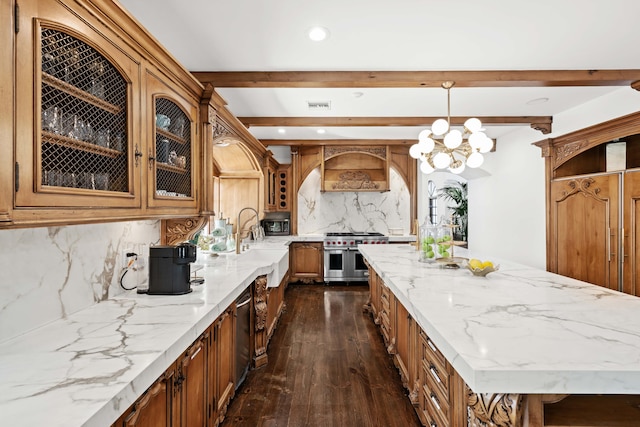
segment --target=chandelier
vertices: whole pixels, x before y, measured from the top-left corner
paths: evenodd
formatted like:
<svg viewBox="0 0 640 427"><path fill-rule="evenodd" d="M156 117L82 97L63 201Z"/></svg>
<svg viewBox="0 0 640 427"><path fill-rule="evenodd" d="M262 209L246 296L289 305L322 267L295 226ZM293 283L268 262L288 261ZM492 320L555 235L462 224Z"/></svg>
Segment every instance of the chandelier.
<svg viewBox="0 0 640 427"><path fill-rule="evenodd" d="M454 82L448 81L442 84L443 88L447 90L447 119L438 119L432 124L431 129L425 129L418 134L418 143L411 145L409 152L410 156L421 161L420 170L427 175L437 169L447 169L451 172L457 174L462 173L466 166L473 168L479 167L484 159L482 154L491 151L494 142L483 132L481 120L474 118L470 118L464 122L463 130L451 129L450 122L450 89L454 86Z"/></svg>

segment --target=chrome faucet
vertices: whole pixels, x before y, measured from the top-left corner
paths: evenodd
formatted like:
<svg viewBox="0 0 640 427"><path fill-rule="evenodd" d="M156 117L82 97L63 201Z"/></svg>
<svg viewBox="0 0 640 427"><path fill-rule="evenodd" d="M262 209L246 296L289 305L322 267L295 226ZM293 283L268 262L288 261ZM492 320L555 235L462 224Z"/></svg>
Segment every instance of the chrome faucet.
<svg viewBox="0 0 640 427"><path fill-rule="evenodd" d="M255 213L256 219L256 233L260 226L259 221L259 215L257 210L253 208L249 207L245 207L240 210L238 214L237 220L236 243L236 254L240 254L241 236L241 230L240 217L243 211L247 210L251 210Z"/></svg>

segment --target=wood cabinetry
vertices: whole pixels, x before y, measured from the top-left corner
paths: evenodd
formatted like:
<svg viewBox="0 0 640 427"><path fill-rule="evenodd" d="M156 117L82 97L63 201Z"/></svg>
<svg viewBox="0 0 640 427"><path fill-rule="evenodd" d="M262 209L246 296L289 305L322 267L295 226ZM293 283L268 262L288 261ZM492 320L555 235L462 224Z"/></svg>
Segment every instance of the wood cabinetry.
<svg viewBox="0 0 640 427"><path fill-rule="evenodd" d="M147 68L145 76L145 97L147 104L148 117L147 122L149 137L144 139L151 142L147 149L147 170L151 175L147 180L148 206L152 209L167 207L175 209L183 208L195 213L197 209L196 194L196 179L199 169L196 161L198 154L196 139L197 130L196 123L198 116L198 100L189 96L189 94L171 85L159 70Z"/></svg>
<svg viewBox="0 0 640 427"><path fill-rule="evenodd" d="M547 267L550 271L635 295L639 295L637 262L638 246L638 229L637 225L640 172L640 116L640 112L557 138L535 143L541 148L545 162L547 182ZM624 142L622 155L624 162L614 169L607 158L609 144L614 143L619 147L620 142Z"/></svg>
<svg viewBox="0 0 640 427"><path fill-rule="evenodd" d="M173 409L175 415L174 419L179 420L179 424L174 424L184 427L192 427L207 426L207 420L208 411L207 400L207 386L208 380L207 376L209 343L209 331L206 331L199 339L195 341L185 353L178 359L177 364L178 373L175 384L174 396L177 396L174 402Z"/></svg>
<svg viewBox="0 0 640 427"><path fill-rule="evenodd" d="M389 163L390 155L388 146L380 147L341 147L323 146L321 172L321 191L389 191Z"/></svg>
<svg viewBox="0 0 640 427"><path fill-rule="evenodd" d="M369 267L370 303L364 308L372 313L374 320L379 326L388 351L392 356L403 383L422 423L430 427L436 426L441 427L466 425L466 417L467 409L465 384L428 336L411 316L404 305L399 301L374 270Z"/></svg>
<svg viewBox="0 0 640 427"><path fill-rule="evenodd" d="M14 40L14 0L0 2L0 16L2 20L0 27L0 95L1 102L0 107L0 152L5 154L0 157L0 225L11 220L12 202L14 190L14 159L8 153L13 153L14 112L14 70L13 66L14 62L13 50Z"/></svg>
<svg viewBox="0 0 640 427"><path fill-rule="evenodd" d="M4 49L12 50L16 73L2 73L2 85L15 88L15 114L21 118L12 137L16 163L10 167L15 189L11 197L11 225L43 225L147 217L188 216L198 214L196 177L200 171L199 138L196 125L202 86L165 51L114 2L81 2L66 4L57 0L26 0L19 3L20 10L15 37ZM156 113L166 117L161 127L156 126ZM0 204L0 221L4 210L5 199ZM14 14L2 14L4 20Z"/></svg>
<svg viewBox="0 0 640 427"><path fill-rule="evenodd" d="M302 281L306 283L319 282L323 282L323 262L324 252L322 242L294 242L289 245L290 263L290 277L291 281Z"/></svg>
<svg viewBox="0 0 640 427"><path fill-rule="evenodd" d="M235 393L235 364L234 360L235 348L235 304L232 304L214 323L210 328L209 338L208 387L208 426L213 427L217 426L223 421L229 404Z"/></svg>
<svg viewBox="0 0 640 427"><path fill-rule="evenodd" d="M170 427L175 424L172 419L173 383L175 372L175 364L173 364L137 401L129 410L125 412L113 426L118 427Z"/></svg>
<svg viewBox="0 0 640 427"><path fill-rule="evenodd" d="M265 212L281 212L290 210L289 181L289 175L290 165L281 165L271 156L271 152L267 152L264 163L263 171L265 182Z"/></svg>
<svg viewBox="0 0 640 427"><path fill-rule="evenodd" d="M235 304L233 304L174 362L167 369L116 422L112 427L216 427L222 422L228 405L234 394L234 350L235 328L234 318Z"/></svg>
<svg viewBox="0 0 640 427"><path fill-rule="evenodd" d="M276 207L277 211L290 211L291 207L290 182L290 173L291 165L279 165L277 172L275 192L276 196Z"/></svg>

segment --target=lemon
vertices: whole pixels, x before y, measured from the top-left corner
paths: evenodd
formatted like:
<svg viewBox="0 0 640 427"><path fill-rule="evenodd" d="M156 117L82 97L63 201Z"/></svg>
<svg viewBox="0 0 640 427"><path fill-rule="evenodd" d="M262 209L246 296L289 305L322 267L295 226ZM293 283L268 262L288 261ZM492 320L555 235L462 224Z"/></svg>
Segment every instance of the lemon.
<svg viewBox="0 0 640 427"><path fill-rule="evenodd" d="M494 266L492 262L490 261L484 261L483 263L482 261L481 268L483 269L488 267L493 268Z"/></svg>
<svg viewBox="0 0 640 427"><path fill-rule="evenodd" d="M470 260L469 261L469 266L473 269L481 269L483 264L479 259L472 259Z"/></svg>

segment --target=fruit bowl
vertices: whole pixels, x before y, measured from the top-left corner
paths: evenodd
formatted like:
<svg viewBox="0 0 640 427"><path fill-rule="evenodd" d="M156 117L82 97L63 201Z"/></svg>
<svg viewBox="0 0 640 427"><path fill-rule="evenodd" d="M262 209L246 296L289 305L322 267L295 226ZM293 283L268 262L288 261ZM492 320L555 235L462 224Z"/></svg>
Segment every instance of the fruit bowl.
<svg viewBox="0 0 640 427"><path fill-rule="evenodd" d="M474 276L479 276L484 277L488 274L495 271L499 270L499 265L490 266L482 267L471 267L471 265L467 265L467 268L471 271Z"/></svg>

